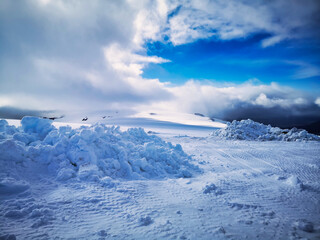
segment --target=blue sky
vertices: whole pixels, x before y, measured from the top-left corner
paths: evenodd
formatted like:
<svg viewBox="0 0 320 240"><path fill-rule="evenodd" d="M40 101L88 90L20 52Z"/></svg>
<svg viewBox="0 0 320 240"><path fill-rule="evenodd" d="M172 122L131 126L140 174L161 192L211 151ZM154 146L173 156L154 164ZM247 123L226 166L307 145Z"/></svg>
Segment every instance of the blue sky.
<svg viewBox="0 0 320 240"><path fill-rule="evenodd" d="M208 116L230 120L234 119L251 118L268 123L290 123L294 124L309 123L320 119L320 15L320 4L318 0L274 0L266 1L228 0L116 0L37 0L21 1L1 0L0 7L0 117L11 109L11 113L19 110L34 112L85 112L95 111L150 112L163 111L195 113L200 112Z"/></svg>
<svg viewBox="0 0 320 240"><path fill-rule="evenodd" d="M144 71L143 76L147 78L158 78L162 81L169 81L176 84L182 84L189 79L210 80L216 83L233 83L240 84L250 80L257 82L268 84L272 82L277 82L289 86L309 91L320 90L320 71L315 73L314 69L320 69L320 48L317 41L308 40L306 41L286 41L267 48L261 47L261 40L267 37L261 34L242 39L223 41L212 38L178 46L173 45L160 42L150 42L146 44L149 55L156 55L172 61L164 64L150 64ZM299 75L300 70L305 70L305 74Z"/></svg>

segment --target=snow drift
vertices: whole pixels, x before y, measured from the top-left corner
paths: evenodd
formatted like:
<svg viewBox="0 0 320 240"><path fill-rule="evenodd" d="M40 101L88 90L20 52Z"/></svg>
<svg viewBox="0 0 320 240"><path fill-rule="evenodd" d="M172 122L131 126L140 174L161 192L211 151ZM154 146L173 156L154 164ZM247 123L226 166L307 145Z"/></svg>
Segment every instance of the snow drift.
<svg viewBox="0 0 320 240"><path fill-rule="evenodd" d="M281 129L277 127L272 127L269 125L265 125L261 123L255 122L249 119L248 120L234 121L227 123L227 127L224 129L220 129L213 132L211 136L215 136L228 139L248 140L269 141L275 140L278 141L320 141L320 137L316 135L309 133L305 130L295 128L289 129L291 130L285 129Z"/></svg>
<svg viewBox="0 0 320 240"><path fill-rule="evenodd" d="M51 125L51 120L32 117L24 117L21 121L21 127L9 126L6 120L0 120L0 163L2 167L0 174L11 172L20 170L16 177L25 172L37 174L50 174L58 180L64 181L74 177L82 180L107 181L111 178L133 179L175 177L191 177L193 172L199 171L199 168L190 163L191 158L183 151L181 146L171 144L154 135L149 135L141 128L132 128L125 131L120 131L119 127L108 127L102 124L98 124L90 126L82 126L77 129L73 129L69 126L60 126L58 129Z"/></svg>

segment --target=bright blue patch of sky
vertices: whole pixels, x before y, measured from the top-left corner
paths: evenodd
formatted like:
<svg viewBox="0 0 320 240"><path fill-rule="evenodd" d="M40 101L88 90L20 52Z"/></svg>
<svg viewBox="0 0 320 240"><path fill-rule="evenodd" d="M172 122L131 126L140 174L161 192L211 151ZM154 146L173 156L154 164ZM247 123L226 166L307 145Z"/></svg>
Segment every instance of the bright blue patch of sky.
<svg viewBox="0 0 320 240"><path fill-rule="evenodd" d="M202 40L192 43L176 46L159 42L150 42L146 44L147 52L148 55L154 55L171 60L171 62L162 64L151 64L144 69L143 77L148 78L157 78L164 82L169 81L175 84L181 84L190 79L205 80L211 80L215 82L227 83L229 82L239 84L255 78L259 79L263 83L276 82L285 85L306 90L320 89L320 76L312 76L299 79L296 78L300 70L305 70L304 73L312 72L307 66L314 68L320 69L320 47L315 42L303 40L287 41L265 48L261 47L261 40L269 36L265 34L260 34L245 39L224 41L214 39Z"/></svg>

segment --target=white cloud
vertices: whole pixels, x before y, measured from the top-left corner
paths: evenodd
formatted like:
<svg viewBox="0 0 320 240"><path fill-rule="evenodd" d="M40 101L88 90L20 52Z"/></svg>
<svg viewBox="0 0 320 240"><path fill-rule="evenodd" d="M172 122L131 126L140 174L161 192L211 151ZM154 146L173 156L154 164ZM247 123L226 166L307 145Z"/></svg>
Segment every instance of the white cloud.
<svg viewBox="0 0 320 240"><path fill-rule="evenodd" d="M262 93L252 102L255 104L267 107L272 107L276 105L277 104L282 103L279 100L279 99L274 100L270 99L263 93Z"/></svg>
<svg viewBox="0 0 320 240"><path fill-rule="evenodd" d="M173 87L156 79L146 79L142 77L143 69L149 64L162 64L170 61L156 56L148 56L144 45L147 40L169 42L175 45L185 44L200 39L212 37L223 40L244 38L256 33L268 33L272 36L262 42L262 46L267 47L286 39L308 36L306 28L313 20L312 15L319 9L315 1L311 0L303 4L297 0L289 1L284 0L274 1L231 1L217 0L213 1L149 0L107 1L96 0L88 1L39 0L19 1L1 0L0 6L1 40L3 53L0 57L0 94L6 97L1 99L2 104L12 104L16 107L24 107L49 110L54 109L98 109L118 107L137 108L142 105L154 106L164 104L174 110L197 111L216 115L241 103L260 105L265 107L282 106L295 106L305 101L286 93L291 91L275 84L258 86L248 83L243 85L219 88L209 83L203 84L196 81L190 81L181 86ZM296 74L296 78L319 75L319 71L314 66L300 65L302 69Z"/></svg>
<svg viewBox="0 0 320 240"><path fill-rule="evenodd" d="M292 77L295 79L303 79L313 77L320 76L320 69L319 67L308 63L302 62L293 62L292 64L299 66L298 70L295 73Z"/></svg>
<svg viewBox="0 0 320 240"><path fill-rule="evenodd" d="M268 108L276 107L280 107L284 109L288 109L294 106L305 105L309 104L307 103L309 102L305 99L301 97L295 98L292 96L288 97L288 96L281 97L269 98L266 94L262 93L253 101L252 100L252 104L257 105L259 105Z"/></svg>
<svg viewBox="0 0 320 240"><path fill-rule="evenodd" d="M13 101L12 103L12 99L4 96L1 96L0 99L0 107L7 106L8 106L12 105Z"/></svg>
<svg viewBox="0 0 320 240"><path fill-rule="evenodd" d="M132 52L132 49L123 49L117 44L113 44L103 49L107 65L111 66L116 74L125 82L130 86L132 90L140 94L149 96L149 94L154 95L163 94L166 96L170 95L165 87L166 83L162 83L157 79L145 79L141 77L144 68L147 64L152 63L157 63L157 64L169 62L170 61L156 56L145 56L137 54Z"/></svg>
<svg viewBox="0 0 320 240"><path fill-rule="evenodd" d="M238 112L245 111L252 109L260 109L258 112L250 113L252 117L263 116L266 118L271 118L270 113L265 111L267 108L272 110L279 109L278 117L297 116L302 115L307 108L309 113L316 114L317 110L312 107L313 103L313 98L299 91L273 83L266 85L257 85L251 82L234 86L218 87L209 83L202 83L198 81L192 80L183 85L169 88L174 96L172 100L159 102L147 106L143 106L138 110L161 111L165 110L187 112L191 113L198 112L214 117L221 118L234 118L238 117Z"/></svg>
<svg viewBox="0 0 320 240"><path fill-rule="evenodd" d="M271 37L263 40L262 43L262 47L268 47L276 44L284 40L285 38L286 40L286 37L281 35L278 35Z"/></svg>
<svg viewBox="0 0 320 240"><path fill-rule="evenodd" d="M137 54L132 52L132 49L123 49L117 44L112 44L105 48L104 49L104 54L107 61L114 69L127 75L138 77L143 73L142 69L149 63L157 63L157 64L169 62L169 60L164 59L160 57L154 56L145 56Z"/></svg>
<svg viewBox="0 0 320 240"><path fill-rule="evenodd" d="M225 40L243 38L256 33L267 33L273 36L262 41L262 46L267 47L278 43L286 39L297 38L312 36L314 32L307 28L311 25L317 25L317 19L314 17L319 9L319 5L316 0L311 0L306 3L299 0L294 0L289 2L285 0L271 1L225 1L221 0L209 1L199 1L195 0L185 1L157 1L152 4L148 1L144 1L145 4L139 4L140 10L135 22L136 29L135 42L140 43L147 39L154 40L163 40L164 36L168 36L170 41L175 45L179 45L214 36L219 39ZM138 1L129 1L135 5ZM158 6L152 8L153 4Z"/></svg>
<svg viewBox="0 0 320 240"><path fill-rule="evenodd" d="M39 109L102 109L122 105L127 108L142 102L147 102L164 97L169 98L171 94L165 88L165 84L156 79L145 79L141 77L144 67L151 63L164 63L169 61L156 56L147 56L141 44L134 41L136 31L134 23L140 11L124 1L64 1L60 0L52 1L44 1L36 0L25 2L14 2L5 0L0 2L0 22L6 22L6 25L1 25L2 38L4 43L3 49L6 49L6 58L0 56L0 72L2 77L0 81L0 94L5 94L9 100L5 103L14 103L15 107ZM28 96L28 101L13 101L17 94L23 96ZM163 6L159 5L159 12L164 11Z"/></svg>

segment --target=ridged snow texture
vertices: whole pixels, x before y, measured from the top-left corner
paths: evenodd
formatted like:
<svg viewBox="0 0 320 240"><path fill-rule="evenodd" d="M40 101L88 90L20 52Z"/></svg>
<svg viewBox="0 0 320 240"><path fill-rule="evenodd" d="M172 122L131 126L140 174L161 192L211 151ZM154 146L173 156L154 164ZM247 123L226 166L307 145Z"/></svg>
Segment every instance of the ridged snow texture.
<svg viewBox="0 0 320 240"><path fill-rule="evenodd" d="M184 152L179 144L175 146L167 142L156 136L146 134L144 130L140 128L132 128L122 132L118 127L110 127L100 124L94 125L90 127L83 126L77 129L73 129L69 126L62 126L57 129L51 125L51 120L32 117L24 117L21 121L21 127L9 126L6 120L0 120L0 161L1 165L6 166L5 161L14 161L23 165L27 166L30 161L48 166L48 171L54 174L58 179L63 181L71 178L75 178L91 180L98 180L107 176L113 178L135 179L173 177L192 177L191 173L200 169L190 163L191 158Z"/></svg>
<svg viewBox="0 0 320 240"><path fill-rule="evenodd" d="M307 131L295 128L289 129L291 130L285 129L281 129L277 127L271 127L270 125L266 125L252 121L253 120L247 119L249 120L245 120L237 121L235 120L230 123L228 123L226 128L217 130L212 133L213 136L217 136L223 138L230 139L247 140L270 141L274 140L279 141L320 141L320 137L316 135L308 133Z"/></svg>

